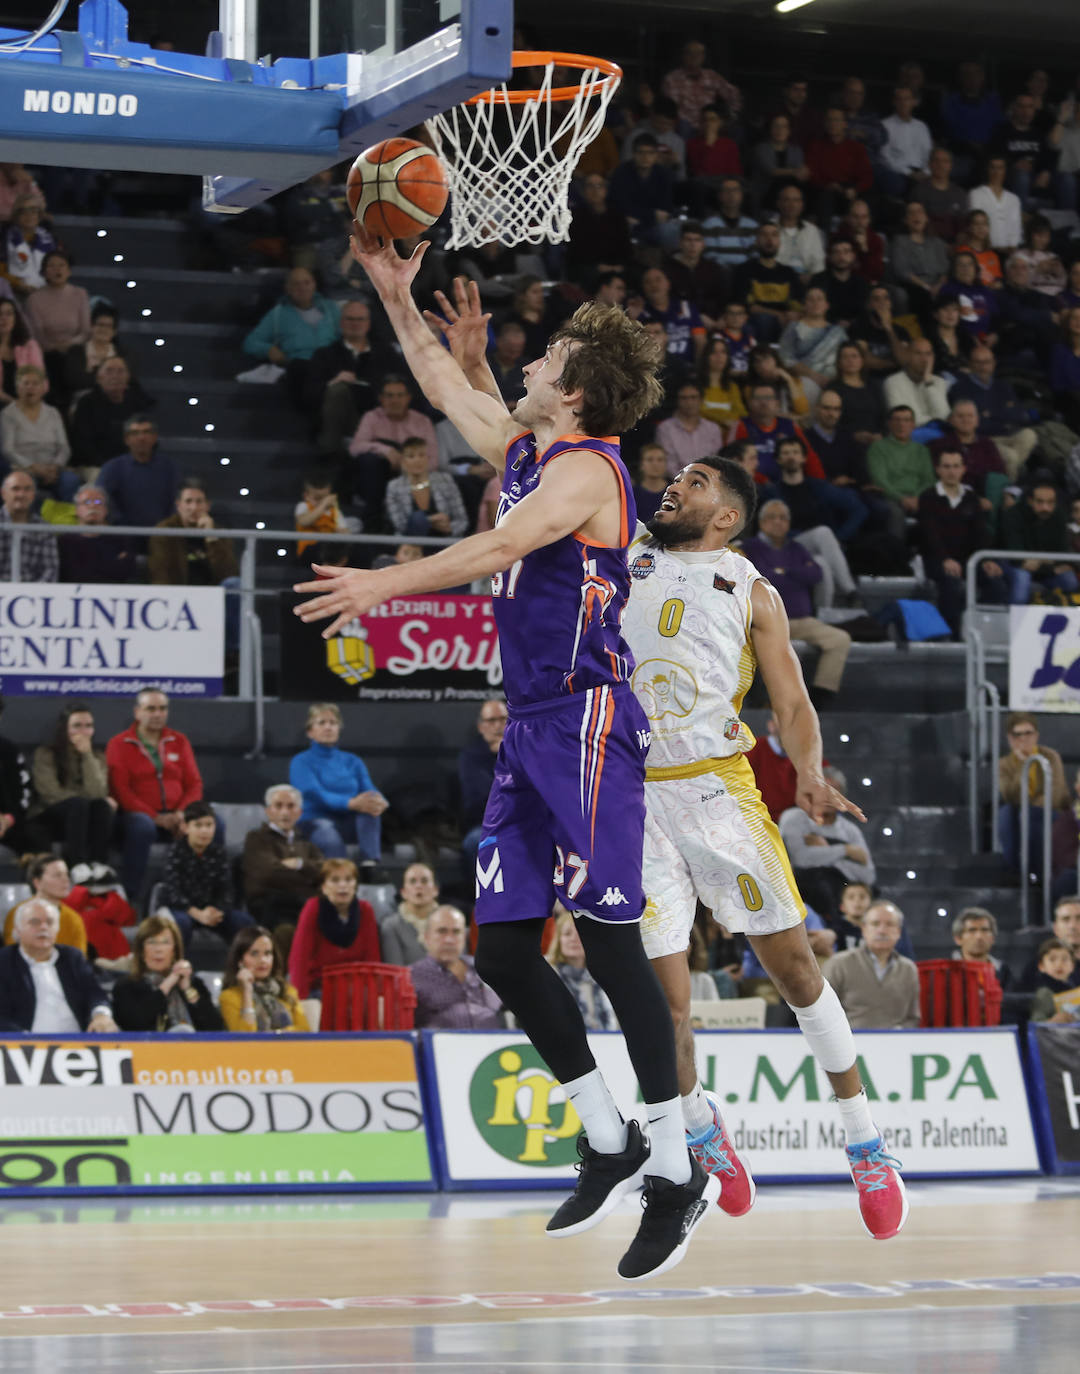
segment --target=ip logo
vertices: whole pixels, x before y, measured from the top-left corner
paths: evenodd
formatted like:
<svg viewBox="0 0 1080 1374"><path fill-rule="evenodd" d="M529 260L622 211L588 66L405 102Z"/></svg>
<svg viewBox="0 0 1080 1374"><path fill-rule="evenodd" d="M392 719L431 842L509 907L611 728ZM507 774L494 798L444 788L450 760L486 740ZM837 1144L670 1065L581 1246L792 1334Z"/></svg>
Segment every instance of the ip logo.
<svg viewBox="0 0 1080 1374"><path fill-rule="evenodd" d="M564 1169L577 1160L576 1140L583 1127L561 1084L554 1078L535 1049L527 1042L500 1049L480 1062L470 1082L469 1101L473 1122L486 1143L503 1158L532 1167Z"/></svg>

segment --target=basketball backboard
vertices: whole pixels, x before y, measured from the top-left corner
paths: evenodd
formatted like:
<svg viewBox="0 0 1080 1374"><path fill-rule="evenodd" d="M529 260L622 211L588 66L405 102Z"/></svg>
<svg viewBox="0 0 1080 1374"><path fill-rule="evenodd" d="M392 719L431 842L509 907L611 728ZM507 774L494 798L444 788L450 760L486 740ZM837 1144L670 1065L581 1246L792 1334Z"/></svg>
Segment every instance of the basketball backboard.
<svg viewBox="0 0 1080 1374"><path fill-rule="evenodd" d="M198 174L204 177L204 204L222 211L240 211L392 134L400 133L508 77L511 69L513 0L221 0L220 28L208 35L205 55L158 51L127 39L127 10L116 0L82 0L76 29L60 29L69 3L60 0L36 33L0 28L0 107L5 110L0 159L53 165Z"/></svg>

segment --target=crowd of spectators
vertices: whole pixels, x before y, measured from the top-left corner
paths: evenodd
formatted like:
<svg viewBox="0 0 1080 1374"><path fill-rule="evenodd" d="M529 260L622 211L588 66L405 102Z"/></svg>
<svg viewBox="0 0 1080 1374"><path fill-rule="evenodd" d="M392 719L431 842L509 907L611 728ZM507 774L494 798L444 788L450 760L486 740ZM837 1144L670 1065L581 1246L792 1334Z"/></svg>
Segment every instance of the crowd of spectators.
<svg viewBox="0 0 1080 1374"><path fill-rule="evenodd" d="M660 81L629 84L575 171L568 244L444 252L437 228L415 291L427 308L458 274L476 282L491 313L489 363L509 406L523 391L522 369L581 300L615 303L641 322L664 351L665 401L626 438L640 516L648 518L671 475L692 459L723 450L755 475L762 501L741 548L782 593L795 636L818 649L811 695L824 708L839 690L852 636L820 611L859 608L858 573L923 569L952 634L961 634L966 563L993 545L1017 555L980 565L979 596L990 603L1071 602L1080 584L1060 555L1077 548L1068 448L1080 442L1080 238L1075 238L1080 121L1075 92L993 91L979 62L965 62L937 94L910 62L886 85L853 74L832 90L795 71L771 90L741 91L693 40ZM413 968L420 1025L499 1025L500 1009L470 964L467 923L424 863L407 870L396 910L379 918L358 890L378 869L385 799L360 757L341 745L341 712L325 702L310 710L306 738L232 866L189 741L169 725L165 694L140 693L131 727L96 749L92 711L73 702L33 758L27 805L0 818L8 840L61 848L29 871L34 895L10 914L0 979L0 1017L26 1029L61 1028L304 1030L325 969L362 958ZM10 524L71 526L59 540L33 533L20 539L21 579L238 586L235 550L215 533L212 491L178 467L125 351L115 306L86 292L30 172L6 163L0 181L4 241L0 277L0 578L12 575ZM403 542L426 534L454 538L490 524L498 483L445 417L430 411L408 373L365 278L342 248L343 168L319 173L272 205L290 260L279 298L252 320L242 346L250 383L276 384L309 428L311 466L296 475L298 554L309 560L321 536L369 530ZM815 825L794 806L794 777L774 729L759 743L755 767L809 903L812 944L857 1025L917 1025L918 991L901 910L875 897L875 865L863 831L836 814ZM1016 985L1055 998L1076 979L1080 907L1075 898L1080 782L1069 792L1059 757L1043 747L1051 767L1055 893L1065 914ZM1042 841L1042 773L1022 767L1039 742L1034 720L1010 718L997 824L1007 862L1017 866L1020 787L1031 787L1033 853ZM506 713L488 701L460 761L465 875ZM153 845L169 845L163 873L131 949L70 870L114 863L132 922L146 907ZM614 1024L610 1006L588 979L571 917L555 919L548 955L594 1027ZM701 989L746 990L761 971L746 948L702 930L693 967ZM998 932L993 914L973 907L953 925L959 958L989 964L1004 987L1012 975L991 951ZM187 957L198 928L218 937L226 974L217 1002ZM95 982L94 958L124 967L109 1002ZM125 537L125 525L191 530L193 539ZM228 648L236 649L239 597L226 597Z"/></svg>
<svg viewBox="0 0 1080 1374"><path fill-rule="evenodd" d="M307 715L308 746L293 757L289 781L268 788L263 821L240 836L226 836L222 818L207 798L191 742L169 725L166 693L150 688L137 696L132 725L96 748L94 715L84 702L69 702L27 768L17 747L0 738L4 841L43 846L24 860L30 895L5 913L0 958L0 1027L11 1030L306 1031L317 1027L324 980L339 966L377 962L410 971L418 1027L489 1028L505 1024L505 1012L472 966L468 916L444 897L434 868L421 861L406 867L395 906L372 906L381 853L378 820L388 807L361 758L341 743L342 718L332 703L314 703ZM811 946L856 1028L910 1027L921 1023L918 951L897 904L877 895L877 872L865 829L831 809L816 822L795 805L797 779L772 717L750 757L769 812L777 823L804 898ZM953 922L954 958L983 966L983 977L1017 999L1012 1012L1064 1023L1075 1019L1080 994L1080 898L1075 893L1080 804L1066 794L1060 757L1039 741L1035 719L1019 712L1008 719L1009 755L1002 760L1002 839L1013 846L1023 761L1038 752L1051 767L1056 853L1068 823L1073 847L1049 929L1028 931L1024 968L1010 967L996 950L999 922L985 907L966 907ZM744 937L731 937L702 909L688 957L695 1000L763 995L782 1018L780 999ZM588 975L574 917L556 904L544 943L548 958L594 1030L616 1027L610 1003ZM503 701L481 703L474 742L464 741L459 758L463 827L482 810L507 717ZM154 843L167 845L151 889L147 873ZM447 872L448 887L466 894L469 874ZM224 967L217 981L196 972L195 951L201 968ZM826 778L842 792L848 782L829 765ZM1041 794L1035 792L1032 817L1041 816Z"/></svg>

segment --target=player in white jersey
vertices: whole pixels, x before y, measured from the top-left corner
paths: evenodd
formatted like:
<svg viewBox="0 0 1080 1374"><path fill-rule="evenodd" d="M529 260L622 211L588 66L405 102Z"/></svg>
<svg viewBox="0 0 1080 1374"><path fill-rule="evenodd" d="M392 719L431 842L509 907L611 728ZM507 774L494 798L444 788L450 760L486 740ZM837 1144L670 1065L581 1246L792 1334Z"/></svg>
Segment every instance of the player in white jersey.
<svg viewBox="0 0 1080 1374"><path fill-rule="evenodd" d="M790 641L787 617L779 595L743 555L727 546L753 516L756 500L753 479L736 462L709 457L684 468L670 483L659 509L628 550L632 589L622 629L637 662L631 683L652 729L646 772L646 824L643 883L648 902L641 938L667 995L675 1024L684 1115L690 1147L706 1168L722 1177L720 1206L732 1216L747 1213L755 1197L753 1178L726 1135L718 1097L702 1089L695 1062L687 950L698 898L729 931L743 933L790 1008L836 1094L864 1225L875 1239L896 1235L907 1215L903 1182L872 1120L856 1063L855 1040L835 992L823 979L805 931L805 912L781 838L759 794L746 754L755 741L738 713L757 670L761 671L777 719L781 741L798 774L797 804L819 821L828 806L865 818L860 809L825 782L820 727Z"/></svg>

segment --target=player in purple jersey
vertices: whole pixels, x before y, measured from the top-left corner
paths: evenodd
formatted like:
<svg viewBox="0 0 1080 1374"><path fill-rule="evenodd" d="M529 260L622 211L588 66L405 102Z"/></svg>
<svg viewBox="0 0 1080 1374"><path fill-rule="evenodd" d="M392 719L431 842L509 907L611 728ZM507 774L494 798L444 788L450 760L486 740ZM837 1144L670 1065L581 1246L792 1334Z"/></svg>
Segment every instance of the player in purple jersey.
<svg viewBox="0 0 1080 1374"><path fill-rule="evenodd" d="M578 1186L547 1224L550 1236L569 1236L598 1223L626 1195L643 1188L644 1210L637 1235L618 1265L619 1276L634 1281L678 1264L721 1186L686 1149L671 1016L641 942L644 759L649 726L627 682L633 664L619 627L630 585L625 556L635 521L630 481L612 434L632 426L660 401L659 354L643 328L614 306L584 305L553 338L544 356L524 367L525 395L509 414L485 361L487 325L475 287L455 282L456 308L440 295L451 352L442 347L417 309L410 292L427 243L408 259L356 227L351 249L373 282L398 337L406 362L431 404L446 414L475 449L504 475L497 524L424 560L374 572L314 566L321 580L296 587L314 595L296 611L305 620L331 619L326 638L388 598L453 587L489 574L500 637L509 720L498 758L477 858L477 972L502 998L561 1084L583 1125ZM614 1005L646 1107L648 1134L634 1120L624 1121L592 1057L578 1004L541 953L541 934L556 896L576 914L589 970Z"/></svg>

